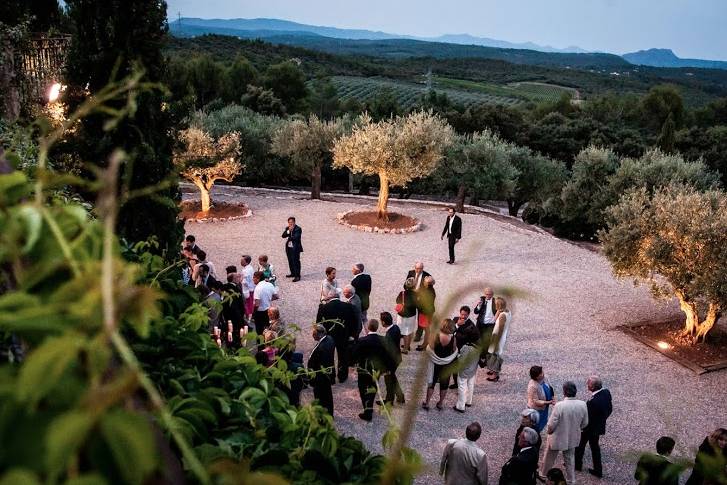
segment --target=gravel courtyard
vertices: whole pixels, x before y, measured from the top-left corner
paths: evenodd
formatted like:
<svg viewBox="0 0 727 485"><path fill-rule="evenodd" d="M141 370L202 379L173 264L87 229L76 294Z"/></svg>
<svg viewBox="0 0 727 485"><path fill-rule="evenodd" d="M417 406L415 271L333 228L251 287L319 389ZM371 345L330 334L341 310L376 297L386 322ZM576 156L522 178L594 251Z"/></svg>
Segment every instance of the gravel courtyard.
<svg viewBox="0 0 727 485"><path fill-rule="evenodd" d="M422 232L405 235L363 233L337 224L335 214L374 203L360 200L312 201L304 195L225 187L212 190L219 200L246 202L254 213L251 218L221 223L187 223L187 232L195 235L220 273L228 263L239 265L240 254L269 255L279 277L281 298L277 303L285 320L304 327L297 346L307 357L313 345L308 326L315 319L320 285L326 265L337 267L339 284L349 283L351 263L363 262L374 280L369 317L386 310L391 312L407 271L420 259L435 279L438 305L453 297L455 306L476 304L479 292L457 292L460 287L473 282L521 289L527 296L511 302L513 318L500 382L486 382L483 369L478 376L473 407L462 415L452 410L457 391L449 391L444 411L419 411L410 445L420 453L428 466L416 483L441 483L437 468L446 439L463 437L466 425L475 419L484 426L479 443L488 454L490 483L497 483L501 467L510 455L521 410L525 408L529 366L541 364L560 398L562 381L575 380L579 398L586 399L585 380L590 374L599 374L613 395L614 411L601 442L605 477L600 481L583 472L578 474L579 483L632 484L635 458L642 450L653 450L657 437L667 434L677 439L676 456L691 456L706 435L715 428L727 426L727 370L699 376L621 333L616 327L623 323L678 314L677 305L654 302L645 288L636 288L628 281L616 281L606 260L596 253L523 226L483 215L463 214L463 239L457 248L457 265L447 265L447 244L439 239L446 215L444 208L392 202L389 208L419 218L425 226ZM335 422L340 431L363 440L373 452L382 452L381 439L388 422L378 413L370 424L356 417L361 410L354 373L346 383L334 386ZM284 277L288 269L281 235L289 215L294 215L303 230L302 281L294 283ZM398 374L408 400L416 361L424 356L418 351L405 357ZM586 452L584 469L590 466L590 451ZM312 400L312 391L305 390L304 401ZM395 408L394 418L402 416L402 409ZM185 193L185 199L197 194Z"/></svg>

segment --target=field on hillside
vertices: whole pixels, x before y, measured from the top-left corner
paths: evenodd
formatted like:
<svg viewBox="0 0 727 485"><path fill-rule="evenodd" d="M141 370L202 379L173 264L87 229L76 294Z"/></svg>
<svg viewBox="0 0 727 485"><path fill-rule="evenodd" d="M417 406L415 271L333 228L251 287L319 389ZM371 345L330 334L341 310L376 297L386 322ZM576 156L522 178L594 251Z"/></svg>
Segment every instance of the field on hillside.
<svg viewBox="0 0 727 485"><path fill-rule="evenodd" d="M443 77L436 77L433 84L438 91L442 88L449 89L462 90L493 95L500 97L516 98L524 101L541 102L550 102L557 101L564 93L569 95L572 99L579 99L578 89L546 83L536 82L515 82L504 85Z"/></svg>
<svg viewBox="0 0 727 485"><path fill-rule="evenodd" d="M335 76L330 79L338 91L339 97L343 100L352 98L362 102L369 101L383 92L389 91L396 99L399 105L406 110L415 106L427 92L427 87L423 82L420 84L412 82L394 80L383 78L369 78L350 76ZM454 87L445 87L435 83L435 90L439 93L445 93L453 103L471 107L487 104L497 104L513 106L521 103L528 99L516 94L504 95L498 92L488 92L484 90L464 89ZM510 90L509 93L515 93L515 90ZM501 93L507 93L506 89Z"/></svg>

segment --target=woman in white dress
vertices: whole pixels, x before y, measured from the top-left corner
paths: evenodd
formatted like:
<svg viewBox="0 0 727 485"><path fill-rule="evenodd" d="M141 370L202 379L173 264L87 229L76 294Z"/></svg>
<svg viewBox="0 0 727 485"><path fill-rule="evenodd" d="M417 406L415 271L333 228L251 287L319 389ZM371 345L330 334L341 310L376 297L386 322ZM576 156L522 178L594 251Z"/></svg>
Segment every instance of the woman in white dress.
<svg viewBox="0 0 727 485"><path fill-rule="evenodd" d="M336 279L336 268L332 267L327 267L325 271L326 277L321 283L320 298L320 304L322 305L327 303L333 299L340 298L342 291Z"/></svg>
<svg viewBox="0 0 727 485"><path fill-rule="evenodd" d="M495 300L496 313L495 318L495 323L486 361L488 370L488 381L494 382L498 381L503 361L502 357L508 336L511 319L511 315L510 311L507 307L507 303L504 298L498 297Z"/></svg>

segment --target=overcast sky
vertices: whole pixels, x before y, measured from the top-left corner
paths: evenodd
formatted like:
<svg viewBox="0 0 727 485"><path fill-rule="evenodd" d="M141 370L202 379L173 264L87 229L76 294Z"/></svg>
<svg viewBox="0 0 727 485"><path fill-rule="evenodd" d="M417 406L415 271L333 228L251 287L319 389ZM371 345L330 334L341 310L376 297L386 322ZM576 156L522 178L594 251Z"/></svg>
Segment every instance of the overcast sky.
<svg viewBox="0 0 727 485"><path fill-rule="evenodd" d="M277 18L309 24L348 28L357 28L420 36L464 33L514 42L528 41L561 48L573 45L589 50L611 52L619 54L653 47L672 48L679 57L727 60L727 0L356 0L167 0L170 19L176 18L178 12L187 17L216 18Z"/></svg>

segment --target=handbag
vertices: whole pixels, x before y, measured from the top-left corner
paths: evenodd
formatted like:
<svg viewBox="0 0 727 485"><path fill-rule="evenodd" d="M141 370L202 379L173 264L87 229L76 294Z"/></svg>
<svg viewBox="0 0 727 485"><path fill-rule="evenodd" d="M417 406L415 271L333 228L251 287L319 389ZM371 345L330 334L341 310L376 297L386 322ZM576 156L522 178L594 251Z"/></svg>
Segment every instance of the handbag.
<svg viewBox="0 0 727 485"><path fill-rule="evenodd" d="M401 293L402 297L402 303L397 303L395 307L395 312L400 315L404 308L405 295L405 291Z"/></svg>

